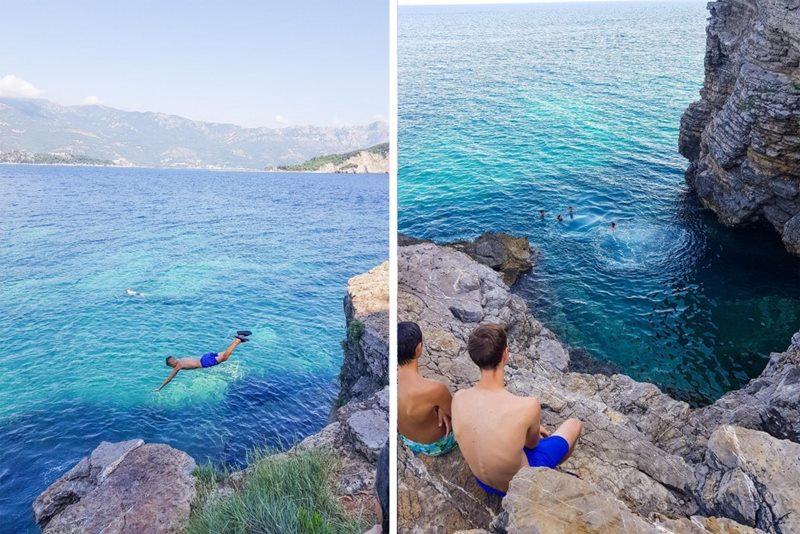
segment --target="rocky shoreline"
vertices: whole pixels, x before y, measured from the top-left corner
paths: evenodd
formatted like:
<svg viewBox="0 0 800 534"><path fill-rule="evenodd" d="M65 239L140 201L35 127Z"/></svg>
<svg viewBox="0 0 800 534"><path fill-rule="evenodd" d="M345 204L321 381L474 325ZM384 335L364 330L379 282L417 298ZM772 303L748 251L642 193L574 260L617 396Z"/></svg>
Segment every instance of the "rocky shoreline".
<svg viewBox="0 0 800 534"><path fill-rule="evenodd" d="M705 57L705 79L700 100L690 105L681 118L679 145L680 153L690 161L686 174L686 180L705 206L715 212L722 223L732 227L767 220L781 236L786 249L800 256L800 92L800 6L796 0L719 0L708 4L711 15L708 27Z"/></svg>
<svg viewBox="0 0 800 534"><path fill-rule="evenodd" d="M181 533L189 521L197 490L197 482L192 473L196 465L194 459L184 452L162 444L145 444L140 438L117 443L101 442L95 450L40 494L32 505L37 524L48 534L81 532L126 533ZM388 261L372 270L349 281L343 305L347 324L347 339L343 342L344 358L340 379L342 390L338 407L334 407L329 424L319 432L306 438L286 453L314 449L332 453L339 461L334 492L347 509L373 513L373 487L378 456L389 434L388 341L389 300L388 295ZM243 484L249 474L247 469L231 474L219 484L211 498L221 498Z"/></svg>
<svg viewBox="0 0 800 534"><path fill-rule="evenodd" d="M398 319L418 322L427 344L419 366L422 374L445 382L452 391L470 386L479 377L465 350L468 333L480 323L496 322L508 325L511 354L506 386L515 394L536 396L542 403L544 425L551 427L571 416L584 421L584 433L574 454L559 471L524 469L513 480L506 499L488 498L476 485L458 450L441 458L414 457L401 445L398 454L398 517L400 532L452 532L475 529L496 532L800 532L800 496L793 487L800 473L800 333L794 336L787 352L773 354L762 376L707 407L693 409L650 384L637 382L622 374L591 374L571 371L569 352L553 334L533 317L523 300L512 293L500 273L449 247L405 241L399 249Z"/></svg>

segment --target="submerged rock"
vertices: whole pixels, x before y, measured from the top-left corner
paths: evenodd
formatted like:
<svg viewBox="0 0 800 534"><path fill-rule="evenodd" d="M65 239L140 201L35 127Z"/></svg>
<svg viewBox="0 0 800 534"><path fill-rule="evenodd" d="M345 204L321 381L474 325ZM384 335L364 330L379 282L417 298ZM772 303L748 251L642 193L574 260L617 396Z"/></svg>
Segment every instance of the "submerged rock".
<svg viewBox="0 0 800 534"><path fill-rule="evenodd" d="M708 26L705 59L705 80L700 100L690 105L682 116L679 143L680 151L690 162L686 175L687 181L705 206L713 210L724 224L733 226L761 220L768 221L782 236L786 249L800 255L800 67L800 10L797 0L719 0L708 4L711 15Z"/></svg>
<svg viewBox="0 0 800 534"><path fill-rule="evenodd" d="M729 423L761 429L762 417L747 417L747 409L791 418L800 404L797 393L798 335L787 353L775 355L765 372L741 391L731 393L712 406L696 409L671 397L652 384L637 382L622 374L590 374L571 371L570 354L555 335L534 318L521 298L512 294L499 273L450 248L423 242L398 249L398 320L416 321L422 329L425 346L419 365L421 374L445 382L452 391L472 385L479 376L466 351L466 339L477 324L452 310L470 310L481 316L480 322L505 324L509 333L510 359L506 378L507 388L515 394L535 396L541 401L543 424L550 430L571 416L584 421L584 432L572 457L560 469L580 476L580 480L557 471L537 476L540 494L515 495L516 508L510 509L512 500L500 507L479 490L459 452L437 458L414 457L401 444L398 465L399 532L435 532L477 529L500 529L505 522L523 521L517 531L548 532L563 511L524 510L524 500L533 502L558 489L585 492L586 499L577 499L578 510L567 511L586 523L583 532L610 531L622 524L648 532L749 532L766 524L750 520L753 511L764 508L756 501L728 499L723 507L706 493L731 468L709 460L709 450L719 450L713 437L715 429ZM797 478L791 470L757 478L774 491L752 493L753 500L767 494L777 503L777 495ZM613 509L614 521L593 520L592 511ZM764 446L787 450L775 437L761 432ZM782 522L774 531L791 533ZM741 410L733 396L740 392ZM538 530L526 530L530 521ZM517 476L531 477L526 469ZM787 422L790 429L797 419Z"/></svg>
<svg viewBox="0 0 800 534"><path fill-rule="evenodd" d="M183 531L189 518L191 504L195 494L195 482L192 473L196 462L185 453L163 444L145 444L141 439L115 443L102 442L95 450L39 495L32 506L36 520L45 533L138 533L142 532L163 533L178 533Z"/></svg>

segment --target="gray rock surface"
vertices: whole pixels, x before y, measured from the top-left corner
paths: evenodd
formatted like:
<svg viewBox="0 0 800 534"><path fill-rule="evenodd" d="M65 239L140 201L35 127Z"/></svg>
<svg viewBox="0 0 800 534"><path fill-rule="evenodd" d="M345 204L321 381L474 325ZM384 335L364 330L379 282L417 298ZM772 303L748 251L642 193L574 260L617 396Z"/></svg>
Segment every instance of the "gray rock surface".
<svg viewBox="0 0 800 534"><path fill-rule="evenodd" d="M522 273L530 271L535 263L536 252L531 247L529 241L526 237L517 237L505 233L485 232L472 241L459 241L448 243L442 243L441 246L452 248L466 254L478 262L502 273L504 282L510 287L514 284ZM402 247L426 243L433 244L431 240L419 239L402 234L398 234L398 246Z"/></svg>
<svg viewBox="0 0 800 534"><path fill-rule="evenodd" d="M709 471L702 488L704 500L708 509L716 514L732 518L744 524L757 527L767 532L800 532L800 492L797 485L800 480L800 444L785 440L777 440L763 432L725 425L716 429L708 442L707 461Z"/></svg>
<svg viewBox="0 0 800 534"><path fill-rule="evenodd" d="M760 418L755 421L729 395L710 407L696 409L661 392L655 385L637 382L621 374L604 375L570 372L570 354L554 335L531 315L524 301L510 292L499 273L454 250L425 242L399 248L398 320L417 321L422 329L426 349L420 361L421 373L444 382L454 391L469 386L478 379L477 369L466 354L466 340L476 323L452 313L452 308L480 310L481 322L505 323L509 332L510 362L507 372L507 387L516 394L536 396L542 402L544 426L552 429L569 416L584 421L584 433L574 454L560 469L577 475L605 502L619 502L654 529L657 521L673 524L676 532L703 532L703 524L708 523L707 531L748 532L735 521L744 517L724 507L711 507L704 491L709 475L723 471L719 464L707 462L709 440L717 426L732 423L759 429ZM457 452L442 458L415 458L401 448L398 470L399 527L401 532L434 532L489 528L492 521L503 523L498 508L491 505L477 487ZM739 392L755 409L790 417L798 408L795 375L798 369L796 340L786 353L774 355L763 375ZM742 493L740 506L744 515L749 496ZM775 437L763 434L765 442L777 441ZM770 486L788 482L771 479Z"/></svg>
<svg viewBox="0 0 800 534"><path fill-rule="evenodd" d="M347 328L347 336L343 344L345 354L340 377L340 403L343 404L351 399L368 397L388 384L389 294L389 262L385 262L366 273L354 277L349 280L344 305Z"/></svg>
<svg viewBox="0 0 800 534"><path fill-rule="evenodd" d="M704 84L700 100L690 105L682 117L679 144L680 152L691 162L685 177L704 205L713 210L724 224L737 225L760 220L768 221L782 236L787 250L800 255L800 115L800 9L797 0L720 0L708 4L711 15L707 29Z"/></svg>
<svg viewBox="0 0 800 534"><path fill-rule="evenodd" d="M182 532L189 517L190 507L195 494L195 482L192 473L196 463L186 453L162 444L145 444L141 439L116 443L103 442L95 450L49 487L32 504L36 520L45 533L138 533L142 532L165 533Z"/></svg>

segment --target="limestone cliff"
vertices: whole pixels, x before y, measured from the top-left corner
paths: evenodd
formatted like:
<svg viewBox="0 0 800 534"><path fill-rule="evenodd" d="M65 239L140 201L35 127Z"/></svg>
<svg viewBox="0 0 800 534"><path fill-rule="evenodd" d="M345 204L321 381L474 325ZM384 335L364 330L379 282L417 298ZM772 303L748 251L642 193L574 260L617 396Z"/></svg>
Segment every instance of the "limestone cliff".
<svg viewBox="0 0 800 534"><path fill-rule="evenodd" d="M796 420L800 420L800 371L797 358L800 353L800 334L786 353L774 354L763 375L739 392L733 392L710 407L695 409L664 394L655 385L637 382L624 375L587 374L573 371L569 353L556 336L533 317L523 299L511 293L501 274L450 248L424 243L399 248L398 320L415 320L422 328L426 349L419 364L422 374L445 382L454 391L476 382L479 373L465 351L468 334L480 323L494 322L508 325L511 358L507 373L507 386L513 393L539 397L543 408L543 422L549 429L571 416L584 421L584 433L572 458L557 472L524 469L517 475L505 500L487 497L477 486L458 450L442 458L415 457L402 445L399 450L398 522L401 532L449 532L479 528L502 532L752 532L754 528L769 532L800 532L800 495L792 489L800 470ZM788 425L775 424L780 417Z"/></svg>
<svg viewBox="0 0 800 534"><path fill-rule="evenodd" d="M724 224L733 226L763 220L768 221L782 236L786 249L800 255L800 0L719 0L708 4L711 15L708 26L705 59L705 78L700 100L692 104L682 116L679 143L680 151L690 162L686 175L687 181L705 206L713 210Z"/></svg>

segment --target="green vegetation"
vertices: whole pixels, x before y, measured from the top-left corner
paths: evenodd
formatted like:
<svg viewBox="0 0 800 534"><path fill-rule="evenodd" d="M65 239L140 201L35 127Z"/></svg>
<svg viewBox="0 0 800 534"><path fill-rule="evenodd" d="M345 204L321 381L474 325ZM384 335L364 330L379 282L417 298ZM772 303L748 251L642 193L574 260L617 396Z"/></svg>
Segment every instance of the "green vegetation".
<svg viewBox="0 0 800 534"><path fill-rule="evenodd" d="M225 479L227 474L207 464L195 469L198 493L186 534L266 533L311 534L360 533L367 529L367 525L348 515L332 491L334 473L339 466L332 455L317 451L302 451L297 453L270 455L259 453L253 457L246 480L229 494L219 498L212 497L213 492Z"/></svg>
<svg viewBox="0 0 800 534"><path fill-rule="evenodd" d="M341 166L349 159L356 156L362 151L377 154L388 158L389 150L389 143L383 143L361 150L357 150L346 153L319 156L311 159L303 163L294 165L277 167L278 170L285 171L293 171L298 172L319 170L323 165L332 164L335 166ZM342 166L342 171L352 167L352 165Z"/></svg>
<svg viewBox="0 0 800 534"><path fill-rule="evenodd" d="M358 343L362 336L365 328L363 323L358 319L353 318L350 322L347 327L347 334L348 340L354 343Z"/></svg>
<svg viewBox="0 0 800 534"><path fill-rule="evenodd" d="M80 165L91 165L108 166L115 164L111 161L98 159L83 155L76 155L64 153L31 153L19 151L0 152L0 163L33 164L57 164Z"/></svg>

